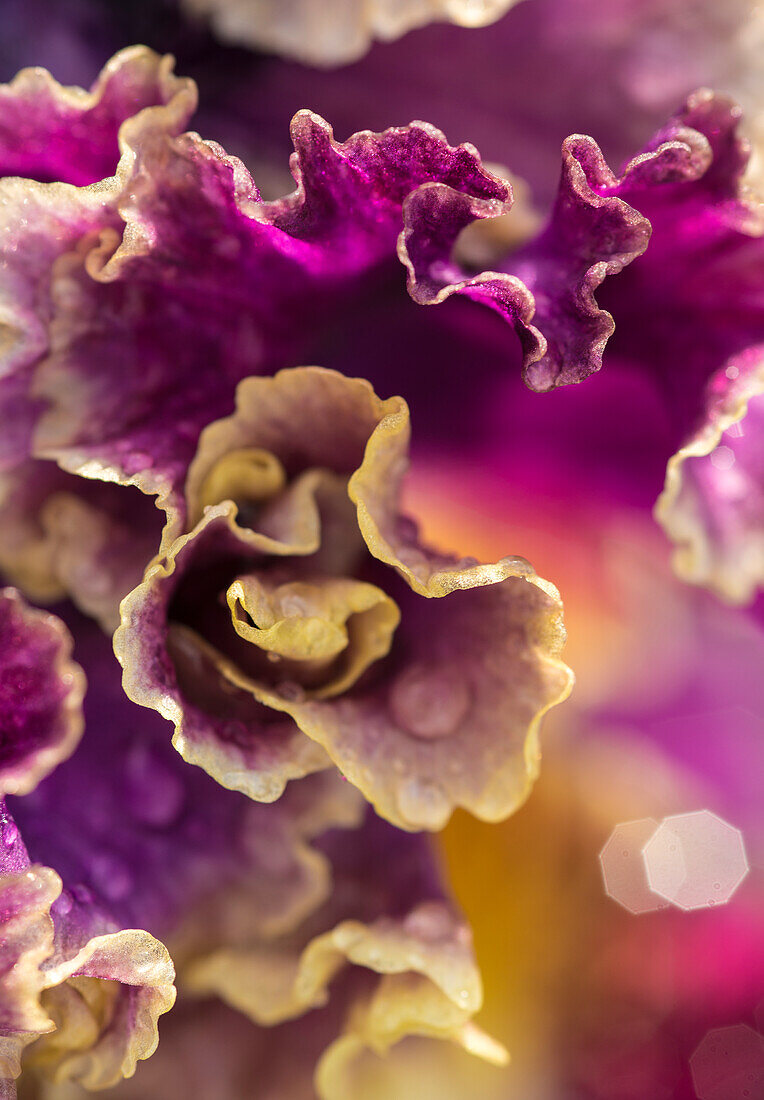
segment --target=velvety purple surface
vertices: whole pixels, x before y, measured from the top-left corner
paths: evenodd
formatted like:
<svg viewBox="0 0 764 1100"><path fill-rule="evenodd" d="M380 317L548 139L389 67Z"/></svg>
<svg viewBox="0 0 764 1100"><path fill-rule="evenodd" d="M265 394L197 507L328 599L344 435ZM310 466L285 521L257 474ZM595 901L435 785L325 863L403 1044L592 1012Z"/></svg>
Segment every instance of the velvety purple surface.
<svg viewBox="0 0 764 1100"><path fill-rule="evenodd" d="M30 795L8 801L32 860L54 868L77 900L107 914L120 927L143 927L161 937L205 890L218 885L235 872L242 852L237 850L247 799L223 790L198 769L188 767L168 743L165 724L159 717L131 703L122 693L120 671L107 637L79 613L61 608L76 636L75 655L84 668L90 685L85 698L86 730L78 750Z"/></svg>
<svg viewBox="0 0 764 1100"><path fill-rule="evenodd" d="M651 244L642 258L619 278L602 289L602 303L617 317L616 332L605 354L605 364L621 360L637 365L654 379L671 415L676 449L696 423L703 409L705 383L731 357L764 339L764 311L761 304L764 239L761 213L752 211L737 194L747 159L747 146L738 133L739 111L726 97L698 93L658 137L680 137L687 126L705 139L673 183L658 189L645 187L639 177L627 182L621 194L648 218L652 226Z"/></svg>
<svg viewBox="0 0 764 1100"><path fill-rule="evenodd" d="M106 636L74 609L58 606L76 637L75 656L85 669L90 686L85 699L86 731L76 753L26 797L7 800L17 828L6 825L3 870L24 867L23 844L31 861L50 866L62 876L66 894L96 922L106 927L142 927L160 937L169 936L199 901L240 878L245 865L258 875L247 836L251 802L240 793L225 790L199 769L188 765L170 745L164 720L127 700L121 688L120 670ZM402 833L370 814L368 825L359 831L333 830L321 844L345 884L340 892L349 902L341 917L372 919L384 911L396 916L423 898L441 896L427 839ZM278 805L261 808L265 815L283 813ZM369 874L378 885L367 891Z"/></svg>
<svg viewBox="0 0 764 1100"><path fill-rule="evenodd" d="M24 782L26 772L35 773L37 759L49 753L53 767L57 750L66 755L73 749L79 727L78 704L82 689L78 671L68 660L69 640L55 618L29 608L13 589L1 589L0 594L0 794L18 789Z"/></svg>

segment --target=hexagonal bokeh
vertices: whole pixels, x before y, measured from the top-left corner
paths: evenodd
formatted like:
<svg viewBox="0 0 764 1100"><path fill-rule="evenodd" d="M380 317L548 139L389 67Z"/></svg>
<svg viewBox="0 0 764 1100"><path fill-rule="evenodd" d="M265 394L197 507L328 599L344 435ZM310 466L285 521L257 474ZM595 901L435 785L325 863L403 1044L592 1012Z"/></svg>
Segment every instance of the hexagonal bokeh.
<svg viewBox="0 0 764 1100"><path fill-rule="evenodd" d="M656 894L686 911L727 903L748 873L749 868L741 832L708 810L667 817L644 845L643 852L648 886Z"/></svg>
<svg viewBox="0 0 764 1100"><path fill-rule="evenodd" d="M639 914L666 907L667 902L651 890L647 878L646 869L642 853L645 844L656 831L659 825L652 817L618 824L599 855L606 892L617 902L632 913Z"/></svg>
<svg viewBox="0 0 764 1100"><path fill-rule="evenodd" d="M711 1030L704 1038L690 1058L690 1068L695 1089L698 1100L759 1100L764 1094L764 1038L749 1026L742 1024Z"/></svg>

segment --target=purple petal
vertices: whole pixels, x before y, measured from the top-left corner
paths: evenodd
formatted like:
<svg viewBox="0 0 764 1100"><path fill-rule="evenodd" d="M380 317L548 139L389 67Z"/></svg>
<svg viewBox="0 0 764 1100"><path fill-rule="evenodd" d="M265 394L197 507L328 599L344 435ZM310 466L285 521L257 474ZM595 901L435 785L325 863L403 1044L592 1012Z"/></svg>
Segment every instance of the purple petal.
<svg viewBox="0 0 764 1100"><path fill-rule="evenodd" d="M72 640L64 624L55 616L28 607L14 589L3 589L0 593L0 764L0 794L27 794L50 772L74 751L83 730L82 703L86 681L80 666L71 660Z"/></svg>

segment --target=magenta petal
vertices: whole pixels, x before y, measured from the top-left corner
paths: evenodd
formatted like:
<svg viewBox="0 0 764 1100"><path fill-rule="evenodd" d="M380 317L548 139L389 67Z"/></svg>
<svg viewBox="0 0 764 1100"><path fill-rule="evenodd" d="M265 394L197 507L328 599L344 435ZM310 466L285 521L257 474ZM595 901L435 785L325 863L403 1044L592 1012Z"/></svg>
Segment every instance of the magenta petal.
<svg viewBox="0 0 764 1100"><path fill-rule="evenodd" d="M26 794L61 761L71 754L80 738L83 726L82 701L85 689L85 680L80 666L70 659L72 645L71 638L63 623L54 616L28 607L14 589L0 590L0 794Z"/></svg>
<svg viewBox="0 0 764 1100"><path fill-rule="evenodd" d="M126 223L125 237L67 267L66 295L59 298L52 324L58 335L56 350L38 374L37 392L53 404L36 434L37 451L75 470L141 484L145 490L171 496L181 484L202 426L231 410L236 382L250 374L268 372L284 362L294 362L300 345L347 305L360 277L394 259L406 198L431 180L502 208L509 194L506 185L483 170L476 152L468 146L451 147L436 129L422 122L376 134L359 133L340 145L325 122L304 110L293 121L295 193L284 199L264 204L243 164L191 133L175 139L155 135L138 146L135 170L119 209ZM108 371L93 371L95 362L111 366Z"/></svg>

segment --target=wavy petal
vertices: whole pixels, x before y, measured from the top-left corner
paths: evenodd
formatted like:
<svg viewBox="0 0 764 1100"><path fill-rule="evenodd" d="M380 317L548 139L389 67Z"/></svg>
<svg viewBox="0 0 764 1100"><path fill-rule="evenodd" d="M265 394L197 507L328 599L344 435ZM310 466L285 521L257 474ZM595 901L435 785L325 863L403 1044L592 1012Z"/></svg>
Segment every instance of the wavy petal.
<svg viewBox="0 0 764 1100"><path fill-rule="evenodd" d="M72 639L63 623L56 616L28 607L14 589L2 589L0 593L0 743L0 794L26 794L75 749L83 730L82 702L85 690L85 678L80 666L71 659Z"/></svg>
<svg viewBox="0 0 764 1100"><path fill-rule="evenodd" d="M340 145L325 122L305 110L293 120L295 192L284 199L264 204L243 164L192 133L176 138L153 131L136 144L134 172L119 206L126 230L62 265L51 328L56 335L54 351L38 374L36 393L50 403L36 435L37 452L87 476L132 483L168 499L179 493L202 427L230 411L237 382L249 375L268 372L287 360L295 361L296 348L347 306L362 277L393 258L407 196L434 180L503 212L510 197L508 185L485 171L471 146L450 147L440 132L423 122L374 134L363 131ZM92 362L110 363L110 371L94 374ZM195 379L193 385L177 386L178 376Z"/></svg>
<svg viewBox="0 0 764 1100"><path fill-rule="evenodd" d="M7 1044L7 1064L15 1071L24 1045L23 1065L32 1085L38 1078L81 1082L88 1088L104 1088L133 1071L136 1059L150 1056L156 1041L156 1016L170 1006L172 965L156 934L168 942L183 965L189 957L200 963L224 944L286 935L327 902L332 871L318 838L358 826L365 806L359 794L332 771L292 785L276 806L259 806L215 784L198 769L189 768L161 738L161 720L137 710L123 695L107 638L83 619L76 631L92 686L86 698L88 729L78 751L26 797L14 800L14 822L0 806L0 869L11 890L3 910L12 921L16 882L33 884L24 894L25 917L2 941L27 963L2 969L11 985L2 1005L13 1004L17 1021L33 1020L17 1042ZM48 884L39 920L30 905Z"/></svg>
<svg viewBox="0 0 764 1100"><path fill-rule="evenodd" d="M268 379L248 379L239 388L237 412L205 429L188 478L190 516L205 508L195 528L175 539L124 603L114 648L125 670L125 689L133 700L157 710L175 724L174 744L188 761L198 763L223 784L266 802L279 797L287 781L334 762L387 819L408 830L441 828L457 805L493 821L510 813L522 802L538 772L538 726L544 713L569 693L573 676L559 657L565 638L558 592L519 557L488 565L433 552L419 544L415 526L399 512L402 479L408 463L409 414L400 397L381 402L367 383L317 368L297 368ZM306 505L290 488L317 468L328 470L356 506L359 529L372 560L345 521L323 528L321 511L311 529L319 544L295 542L292 533L304 526L298 507ZM274 532L270 509L277 508L282 526ZM376 563L393 566L408 588ZM277 713L290 715L295 726L273 720Z"/></svg>
<svg viewBox="0 0 764 1100"><path fill-rule="evenodd" d="M0 181L3 274L0 280L0 345L3 351L0 402L8 429L4 434L0 465L4 468L28 457L32 430L41 410L39 401L30 396L31 370L50 349L51 337L48 328L54 309L51 299L54 268L71 250L92 248L100 231L116 225L116 200L135 157L129 144L153 127L177 127L193 108L195 91L189 81L172 76L170 60L142 47L119 53L104 70L90 93L61 87L43 70L24 70L12 84L0 88L3 118L0 130L0 166L7 176ZM65 280L58 293L65 293Z"/></svg>
<svg viewBox="0 0 764 1100"><path fill-rule="evenodd" d="M309 742L290 718L283 718L257 701L226 674L227 665L212 643L181 622L172 622L169 612L180 586L199 571L214 569L217 562L240 561L249 548L239 540L235 505L229 502L208 509L194 531L173 541L166 555L149 568L143 581L122 603L122 623L114 637L114 650L124 669L124 688L131 700L156 710L176 726L172 742L187 762L199 765L226 788L242 791L258 801L272 802L282 794L288 781L329 766L330 761L321 748ZM212 610L216 591L194 593L194 603L204 604L205 595Z"/></svg>
<svg viewBox="0 0 764 1100"><path fill-rule="evenodd" d="M436 21L446 21L469 27L484 26L500 18L519 0L484 0L478 6L471 0L377 0L360 6L347 4L346 0L329 0L318 5L312 0L293 0L285 5L275 0L183 0L189 12L208 16L221 38L296 58L307 64L326 66L348 63L363 55L375 39L387 41L397 38L414 28Z"/></svg>
<svg viewBox="0 0 764 1100"><path fill-rule="evenodd" d="M457 805L486 820L501 820L522 804L538 774L539 757L538 730L543 713L570 694L572 675L559 656L564 640L557 593L533 574L518 575L512 559L496 568L505 570L502 579L459 590L458 582L469 583L461 573L447 575L456 582L447 598L427 600L403 590L395 597L403 615L395 643L407 660L394 662L387 675L334 699L315 699L253 685L260 699L292 716L303 731L320 743L348 779L356 785L386 819L406 830L442 829Z"/></svg>
<svg viewBox="0 0 764 1100"><path fill-rule="evenodd" d="M81 1081L87 1088L103 1088L134 1072L137 1060L151 1056L158 1040L157 1018L171 1007L175 996L173 966L165 947L146 932L132 930L93 935L86 910L54 904L61 898L62 880L52 869L27 863L23 871L7 870L4 856L0 885L3 898L4 932L3 1028L9 1041L2 1066L5 1078L18 1076L22 1061L52 1079Z"/></svg>
<svg viewBox="0 0 764 1100"><path fill-rule="evenodd" d="M474 963L470 932L443 897L432 868L433 855L424 838L402 835L372 817L365 826L328 849L334 869L334 889L325 906L292 935L267 942L250 934L248 942L221 950L186 969L185 982L197 994L217 993L260 1025L275 1027L275 1044L282 1028L301 1030L299 1023L286 1023L303 1016L306 1034L313 1030L332 1039L316 1069L316 1089L321 1097L334 1097L358 1056L368 1047L380 1055L407 1036L424 1035L468 1043L470 1020L482 1003L482 986ZM340 919L344 910L362 914L362 919ZM485 1042L482 1053L499 1054L500 1048ZM316 1024L317 1011L331 1029Z"/></svg>
<svg viewBox="0 0 764 1100"><path fill-rule="evenodd" d="M753 348L728 364L711 381L708 388L705 418L696 432L668 462L665 488L656 505L655 515L675 545L674 566L681 579L709 587L732 603L748 603L764 583L764 459L761 442L764 425L764 365L762 348Z"/></svg>

